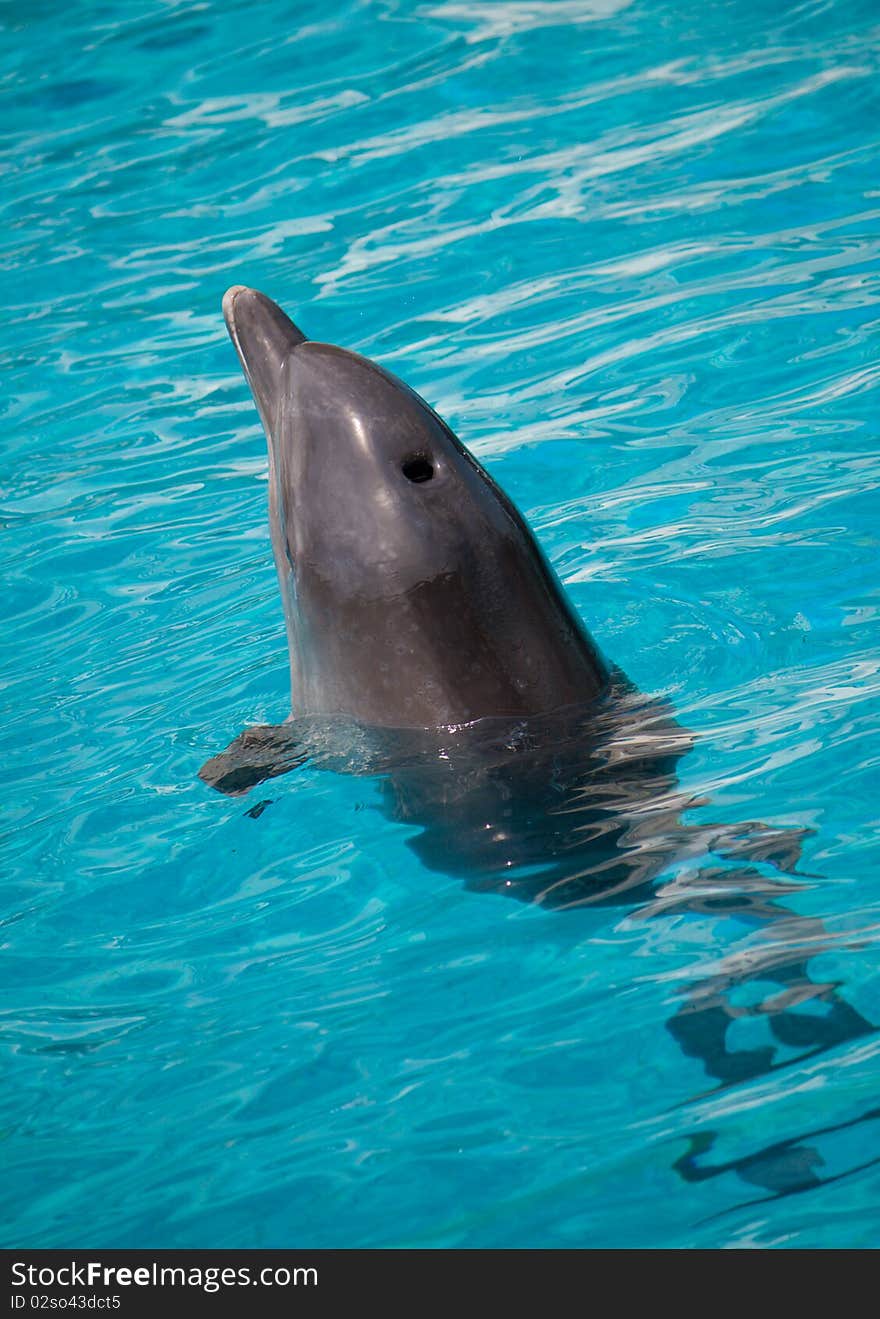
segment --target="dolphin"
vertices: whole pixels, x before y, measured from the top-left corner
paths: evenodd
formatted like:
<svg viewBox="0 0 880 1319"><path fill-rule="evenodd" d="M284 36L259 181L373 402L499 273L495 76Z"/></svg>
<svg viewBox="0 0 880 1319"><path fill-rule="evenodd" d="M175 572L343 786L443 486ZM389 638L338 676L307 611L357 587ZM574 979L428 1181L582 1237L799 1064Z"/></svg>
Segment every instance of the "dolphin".
<svg viewBox="0 0 880 1319"><path fill-rule="evenodd" d="M823 926L785 907L806 830L778 829L760 823L684 825L681 812L699 805L677 787L676 763L693 744L666 701L643 695L602 653L571 604L520 511L429 405L390 372L352 351L308 339L272 300L252 289L236 285L223 298L224 317L264 426L268 445L270 531L286 621L290 665L291 713L282 724L251 726L201 768L201 779L233 796L304 764L375 776L387 814L418 827L408 843L428 868L460 876L471 889L497 892L555 910L614 903L650 916L714 911L760 930L767 945L716 963L712 977L691 984L667 1028L723 1087L775 1069L775 1046L731 1051L726 1032L737 1017L763 1015L779 1042L812 1054L874 1029L828 985L811 981L804 947L821 952ZM737 1004L735 990L760 979L775 990L753 1006Z"/></svg>
<svg viewBox="0 0 880 1319"><path fill-rule="evenodd" d="M341 348L308 340L263 294L237 286L224 296L224 316L263 420L269 447L271 532L290 642L292 708L299 716L341 714L371 727L421 728L462 724L490 716L528 716L591 699L608 685L608 667L566 597L519 511L421 397L375 363Z"/></svg>
<svg viewBox="0 0 880 1319"><path fill-rule="evenodd" d="M591 870L600 850L606 855L602 894L633 883L632 865L619 866L620 840L647 794L655 813L659 792L669 793L674 761L691 743L663 703L642 699L619 669L607 662L570 602L520 511L428 404L394 375L354 352L308 339L269 297L239 285L224 296L223 314L261 417L268 442L270 531L286 621L290 664L291 713L283 725L250 727L199 771L204 782L233 796L308 760L381 776L390 813L422 826L414 846L428 866L463 873L470 883L503 870L507 891L557 907L572 900L570 857L589 837ZM578 819L572 822L562 797L577 784ZM645 856L639 855L638 881L651 877ZM610 775L606 763L609 740L617 746Z"/></svg>

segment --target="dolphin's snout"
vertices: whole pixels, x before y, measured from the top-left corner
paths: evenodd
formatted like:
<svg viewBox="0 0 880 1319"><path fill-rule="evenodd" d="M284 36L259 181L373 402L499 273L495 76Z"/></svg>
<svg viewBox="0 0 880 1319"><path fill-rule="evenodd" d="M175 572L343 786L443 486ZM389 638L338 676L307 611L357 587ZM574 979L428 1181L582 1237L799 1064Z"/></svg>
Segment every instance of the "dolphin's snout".
<svg viewBox="0 0 880 1319"><path fill-rule="evenodd" d="M249 383L267 434L276 412L284 364L291 352L307 338L275 303L261 292L243 285L233 285L224 294L222 305L225 322Z"/></svg>

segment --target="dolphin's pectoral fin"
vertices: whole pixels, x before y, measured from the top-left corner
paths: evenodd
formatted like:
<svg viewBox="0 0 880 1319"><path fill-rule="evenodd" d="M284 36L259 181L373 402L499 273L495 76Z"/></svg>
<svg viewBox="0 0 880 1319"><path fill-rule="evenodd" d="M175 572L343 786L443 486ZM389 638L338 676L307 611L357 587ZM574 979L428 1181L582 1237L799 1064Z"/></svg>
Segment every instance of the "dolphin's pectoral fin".
<svg viewBox="0 0 880 1319"><path fill-rule="evenodd" d="M253 787L264 780L284 774L302 764L309 756L302 747L292 725L277 725L257 725L246 728L224 751L208 760L199 771L199 777L210 786L225 794L233 796L244 795Z"/></svg>

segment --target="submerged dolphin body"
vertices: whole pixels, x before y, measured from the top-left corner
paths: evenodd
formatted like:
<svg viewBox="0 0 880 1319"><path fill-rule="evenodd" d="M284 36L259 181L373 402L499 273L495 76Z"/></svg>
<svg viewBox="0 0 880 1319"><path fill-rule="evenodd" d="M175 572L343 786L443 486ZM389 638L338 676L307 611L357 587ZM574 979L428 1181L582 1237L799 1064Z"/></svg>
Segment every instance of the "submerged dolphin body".
<svg viewBox="0 0 880 1319"><path fill-rule="evenodd" d="M784 875L796 868L803 832L753 824L684 826L679 814L695 804L678 791L675 768L692 742L664 702L645 698L599 653L517 509L429 406L395 377L353 352L308 340L273 302L254 290L236 286L224 297L224 315L268 436L271 535L287 624L293 714L283 725L250 727L200 770L203 780L234 796L309 759L319 765L377 776L389 814L419 827L409 844L428 867L462 876L470 888L496 891L555 909L610 903L630 905L649 917L692 910L739 918L766 936L762 944L716 965L713 977L692 984L667 1026L682 1048L724 1086L780 1067L773 1044L747 1051L727 1048L727 1029L736 1018L763 1016L778 1042L812 1054L873 1029L830 985L811 981L804 947L821 952L822 925L784 908L779 899L798 887ZM772 988L758 1004L735 1005L733 991L759 980ZM778 1186L780 1173L771 1169L766 1185ZM673 862L679 873L658 883Z"/></svg>

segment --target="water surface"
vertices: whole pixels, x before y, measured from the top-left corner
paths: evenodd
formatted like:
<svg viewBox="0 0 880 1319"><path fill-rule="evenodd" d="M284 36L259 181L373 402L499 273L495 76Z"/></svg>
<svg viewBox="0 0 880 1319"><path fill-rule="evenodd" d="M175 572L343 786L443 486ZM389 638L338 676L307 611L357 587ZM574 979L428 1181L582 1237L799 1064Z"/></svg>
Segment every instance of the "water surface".
<svg viewBox="0 0 880 1319"><path fill-rule="evenodd" d="M25 1246L872 1246L879 1239L878 1040L871 1031L814 1048L778 1040L766 1012L741 1012L726 1031L729 1054L769 1051L764 1069L723 1085L668 1027L685 1001L727 966L794 940L810 972L866 1023L880 1022L877 808L880 238L878 12L874 0L415 2L313 5L82 0L70 6L8 0L0 6L4 431L0 483L4 584L2 757L3 1242ZM687 819L811 828L788 926L681 909L648 919L626 904L555 914L472 890L419 864L408 827L385 818L375 780L304 769L272 784L272 805L256 820L197 781L198 766L245 725L286 715L288 661L266 523L266 445L218 310L224 288L242 281L282 301L308 334L373 355L424 394L520 505L600 645L647 694L667 694L698 742L678 766L682 794L712 800ZM779 989L742 975L726 999L746 1010Z"/></svg>

